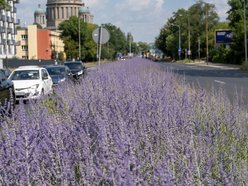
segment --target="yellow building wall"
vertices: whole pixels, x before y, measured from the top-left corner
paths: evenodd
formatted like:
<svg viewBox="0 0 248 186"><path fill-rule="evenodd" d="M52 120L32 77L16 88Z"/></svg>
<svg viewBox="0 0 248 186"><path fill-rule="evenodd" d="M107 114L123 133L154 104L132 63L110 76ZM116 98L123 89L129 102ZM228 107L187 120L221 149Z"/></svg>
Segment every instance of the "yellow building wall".
<svg viewBox="0 0 248 186"><path fill-rule="evenodd" d="M28 58L31 59L38 59L37 46L37 25L29 25L28 28Z"/></svg>
<svg viewBox="0 0 248 186"><path fill-rule="evenodd" d="M16 41L17 41L16 52L16 57L19 59L23 59L21 58L26 57L27 59L28 55L28 49L26 50L23 49L23 46L27 46L28 48L28 40L24 38L22 38L22 36L26 36L28 37L27 29L20 29L22 30L17 30Z"/></svg>
<svg viewBox="0 0 248 186"><path fill-rule="evenodd" d="M52 49L59 53L62 52L64 52L64 45L63 40L60 39L60 33L61 35L60 31L51 31L51 35L50 38L51 36L51 41Z"/></svg>

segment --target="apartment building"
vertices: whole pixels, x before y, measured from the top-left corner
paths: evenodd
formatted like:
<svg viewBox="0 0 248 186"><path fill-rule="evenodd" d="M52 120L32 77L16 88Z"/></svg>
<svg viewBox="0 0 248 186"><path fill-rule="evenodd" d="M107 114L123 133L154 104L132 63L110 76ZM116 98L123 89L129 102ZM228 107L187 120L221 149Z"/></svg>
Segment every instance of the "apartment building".
<svg viewBox="0 0 248 186"><path fill-rule="evenodd" d="M4 9L0 9L0 59L11 58L15 56L16 51L15 46L16 42L16 25L20 23L19 22L16 18L16 4L19 3L19 0L7 0L9 7Z"/></svg>
<svg viewBox="0 0 248 186"><path fill-rule="evenodd" d="M60 38L60 32L58 31L54 31L46 29L39 29L38 30L37 25L30 25L26 28L19 29L17 30L17 34L16 41L17 39L16 53L16 57L20 59L45 60L49 60L58 58L58 54L61 52L64 52L64 44L62 40Z"/></svg>

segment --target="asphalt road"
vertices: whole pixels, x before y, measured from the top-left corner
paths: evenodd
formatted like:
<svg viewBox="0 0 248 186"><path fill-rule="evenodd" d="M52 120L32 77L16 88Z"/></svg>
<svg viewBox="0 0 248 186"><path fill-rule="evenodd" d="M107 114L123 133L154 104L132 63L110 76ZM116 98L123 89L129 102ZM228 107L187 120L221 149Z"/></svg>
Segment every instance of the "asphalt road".
<svg viewBox="0 0 248 186"><path fill-rule="evenodd" d="M239 99L239 103L244 107L248 108L248 72L239 70L237 67L209 64L207 65L203 63L187 64L172 63L168 63L162 62L164 63L159 63L164 70L167 69L171 70L175 73L184 78L186 83L197 88L202 88L210 92L212 88L217 89L215 90L222 89L226 94L231 102L235 101L238 94Z"/></svg>

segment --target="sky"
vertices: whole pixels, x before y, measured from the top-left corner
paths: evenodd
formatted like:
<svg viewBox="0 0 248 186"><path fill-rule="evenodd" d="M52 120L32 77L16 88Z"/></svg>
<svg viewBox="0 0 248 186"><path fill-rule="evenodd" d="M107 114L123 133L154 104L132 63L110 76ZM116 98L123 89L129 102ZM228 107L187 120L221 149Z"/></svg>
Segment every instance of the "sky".
<svg viewBox="0 0 248 186"><path fill-rule="evenodd" d="M174 11L175 12L181 8L187 9L197 1L195 0L82 0L85 4L85 6L89 7L91 13L94 17L94 23L99 25L101 24L110 23L120 28L124 33L131 32L136 42L140 41L145 42L152 43L159 34L160 29L165 25L168 18L172 17ZM20 0L20 2L17 6L17 17L21 22L21 26L25 26L34 22L34 11L38 8L38 4L41 4L41 8L45 10L47 0ZM221 20L225 20L227 16L226 15L227 10L228 12L229 7L226 0L205 0L205 2L215 4L217 12Z"/></svg>

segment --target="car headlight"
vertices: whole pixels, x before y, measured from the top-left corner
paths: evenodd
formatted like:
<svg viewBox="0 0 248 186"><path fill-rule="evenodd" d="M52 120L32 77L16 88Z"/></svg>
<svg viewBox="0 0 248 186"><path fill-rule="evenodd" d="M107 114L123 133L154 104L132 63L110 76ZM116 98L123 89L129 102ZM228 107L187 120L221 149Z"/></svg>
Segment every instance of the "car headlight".
<svg viewBox="0 0 248 186"><path fill-rule="evenodd" d="M82 69L81 71L78 72L78 75L82 75L83 73Z"/></svg>
<svg viewBox="0 0 248 186"><path fill-rule="evenodd" d="M29 88L32 89L37 89L39 86L39 84L34 84L36 85L33 85Z"/></svg>
<svg viewBox="0 0 248 186"><path fill-rule="evenodd" d="M64 82L65 80L65 78L63 78L59 80L58 83Z"/></svg>

